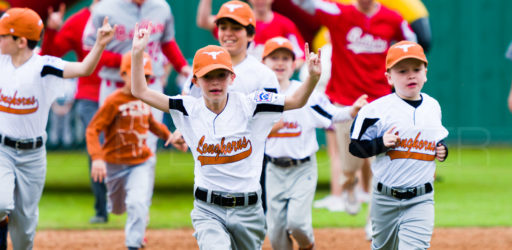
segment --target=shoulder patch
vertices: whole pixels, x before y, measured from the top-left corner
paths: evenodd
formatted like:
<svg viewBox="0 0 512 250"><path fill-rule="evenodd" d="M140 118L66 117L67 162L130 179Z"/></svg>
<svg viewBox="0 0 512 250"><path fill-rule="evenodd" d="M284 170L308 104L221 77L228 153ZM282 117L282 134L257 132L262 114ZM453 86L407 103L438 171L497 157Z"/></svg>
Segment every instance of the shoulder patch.
<svg viewBox="0 0 512 250"><path fill-rule="evenodd" d="M259 103L268 102L272 102L274 94L272 92L268 92L262 91L256 93L254 99L255 97L255 102Z"/></svg>

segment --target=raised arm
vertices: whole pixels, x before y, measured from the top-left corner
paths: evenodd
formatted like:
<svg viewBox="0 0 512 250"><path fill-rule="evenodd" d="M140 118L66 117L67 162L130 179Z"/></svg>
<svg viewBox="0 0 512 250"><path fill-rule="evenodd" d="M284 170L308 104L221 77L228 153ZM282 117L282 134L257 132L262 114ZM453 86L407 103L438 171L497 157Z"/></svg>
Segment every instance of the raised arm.
<svg viewBox="0 0 512 250"><path fill-rule="evenodd" d="M307 102L309 97L313 91L320 77L321 71L321 50L318 51L318 55L313 53L309 53L309 46L306 42L305 48L306 60L308 67L309 75L304 84L303 84L295 91L293 95L286 97L285 101L284 110L296 109L304 106Z"/></svg>
<svg viewBox="0 0 512 250"><path fill-rule="evenodd" d="M131 89L132 95L138 98L149 105L158 109L164 112L169 112L169 97L166 95L157 91L148 88L144 73L143 53L148 43L150 34L148 30L151 30L151 21L146 28L139 29L139 23L135 25L133 42L132 45L132 56Z"/></svg>
<svg viewBox="0 0 512 250"><path fill-rule="evenodd" d="M97 30L97 38L95 44L91 50L82 62L73 62L67 63L64 69L63 76L65 78L70 78L86 76L92 74L100 59L102 53L106 46L113 38L115 31L116 25L112 28L108 22L108 17L105 17L103 21L103 26Z"/></svg>
<svg viewBox="0 0 512 250"><path fill-rule="evenodd" d="M198 27L211 31L215 28L215 16L211 14L212 12L212 0L200 0L198 7L196 19L196 23Z"/></svg>

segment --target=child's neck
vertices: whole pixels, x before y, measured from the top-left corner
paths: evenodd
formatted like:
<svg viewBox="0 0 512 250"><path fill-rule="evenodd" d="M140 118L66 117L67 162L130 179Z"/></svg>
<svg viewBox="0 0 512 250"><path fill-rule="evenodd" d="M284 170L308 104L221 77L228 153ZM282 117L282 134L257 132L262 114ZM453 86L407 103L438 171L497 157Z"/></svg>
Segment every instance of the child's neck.
<svg viewBox="0 0 512 250"><path fill-rule="evenodd" d="M235 66L241 63L247 56L247 51L245 51L241 53L236 55L230 55L231 57L233 66Z"/></svg>
<svg viewBox="0 0 512 250"><path fill-rule="evenodd" d="M217 102L215 101L210 101L205 98L205 103L207 108L211 111L216 114L220 114L224 109L227 103L228 97L227 95L224 99Z"/></svg>
<svg viewBox="0 0 512 250"><path fill-rule="evenodd" d="M256 20L261 21L266 23L271 21L272 20L274 15L272 10L270 9L264 9L266 10L259 11L255 11L255 16Z"/></svg>
<svg viewBox="0 0 512 250"><path fill-rule="evenodd" d="M284 80L279 81L280 89L280 91L285 92L289 87L291 83L292 82L288 79L284 79Z"/></svg>
<svg viewBox="0 0 512 250"><path fill-rule="evenodd" d="M14 67L16 68L22 65L28 61L32 56L33 55L33 51L29 49L23 49L14 54L11 55L11 61Z"/></svg>

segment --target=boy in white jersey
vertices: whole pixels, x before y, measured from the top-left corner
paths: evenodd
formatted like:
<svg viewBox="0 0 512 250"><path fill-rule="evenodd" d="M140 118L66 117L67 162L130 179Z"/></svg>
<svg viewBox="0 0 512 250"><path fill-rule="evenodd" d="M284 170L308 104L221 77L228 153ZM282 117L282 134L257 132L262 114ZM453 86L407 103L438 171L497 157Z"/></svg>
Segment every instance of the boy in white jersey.
<svg viewBox="0 0 512 250"><path fill-rule="evenodd" d="M115 30L108 25L108 18L104 20L103 26L97 32L99 37L91 51L82 62L67 62L53 56L40 56L33 51L42 34L43 22L37 13L27 8L10 8L0 19L0 96L0 120L2 124L0 128L0 240L6 240L7 228L6 220L8 215L12 244L14 249L32 249L38 217L38 205L44 185L46 169L46 153L44 145L46 138L45 130L50 107L53 102L62 91L63 78L72 78L90 75L96 66L106 45L113 37ZM5 245L5 242L0 242L0 246Z"/></svg>
<svg viewBox="0 0 512 250"><path fill-rule="evenodd" d="M197 51L194 57L193 66L194 83L202 88L203 96L199 98L188 96L169 96L150 90L145 83L142 67L142 52L146 46L148 33L147 29L142 29L135 34L132 52L132 94L145 102L163 111L169 112L176 126L182 133L185 141L191 148L195 164L195 194L194 208L191 215L197 241L200 249L261 249L265 234L265 218L261 204L261 187L259 183L263 157L265 140L273 125L280 117L283 110L295 109L304 106L315 86L321 72L320 55L311 54L306 57L310 71L310 78L290 97L260 90L250 94L243 94L239 92L228 92L228 87L234 80L231 58L226 49L218 46L207 46Z"/></svg>
<svg viewBox="0 0 512 250"><path fill-rule="evenodd" d="M361 107L366 104L366 94L359 98L352 107L339 108L332 105L326 97L320 93L314 92L305 107L298 109L284 112L281 120L275 124L267 140L265 150L266 166L267 214L268 235L273 249L293 249L291 235L295 239L301 249L313 249L314 243L311 209L317 182L317 173L316 152L318 148L315 129L329 127L332 122L341 122L353 119ZM280 93L287 96L292 95L303 83L290 80L295 68L295 56L292 43L284 37L276 37L267 41L264 46L263 57L263 62L275 72L280 84Z"/></svg>
<svg viewBox="0 0 512 250"><path fill-rule="evenodd" d="M448 152L443 140L449 134L441 122L441 110L438 102L433 98L420 91L427 80L427 60L421 46L414 42L402 41L390 47L386 59L386 76L389 83L393 86L396 92L378 99L361 109L352 126L350 152L357 157L365 158L376 155L376 159L372 165L374 191L372 195L370 214L373 232L372 239L372 249L429 249L434 225L433 181L436 164L434 160L445 161Z"/></svg>

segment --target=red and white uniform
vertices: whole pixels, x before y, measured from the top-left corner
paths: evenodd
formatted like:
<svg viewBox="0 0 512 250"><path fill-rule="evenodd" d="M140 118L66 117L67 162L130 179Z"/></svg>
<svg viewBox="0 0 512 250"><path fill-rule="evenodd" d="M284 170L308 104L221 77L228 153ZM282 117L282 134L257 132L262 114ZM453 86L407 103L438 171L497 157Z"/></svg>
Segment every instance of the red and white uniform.
<svg viewBox="0 0 512 250"><path fill-rule="evenodd" d="M363 94L367 94L370 102L384 95L391 93L391 89L384 75L385 71L385 60L387 51L393 41L407 40L416 41L416 37L406 21L397 13L380 4L376 13L371 16L367 16L361 12L353 5L346 5L332 2L307 0L292 0L297 4L314 15L324 25L331 31L331 40L333 48L331 78L326 88L326 93L333 102L347 106L351 105L355 100Z"/></svg>

